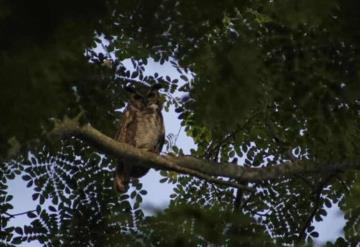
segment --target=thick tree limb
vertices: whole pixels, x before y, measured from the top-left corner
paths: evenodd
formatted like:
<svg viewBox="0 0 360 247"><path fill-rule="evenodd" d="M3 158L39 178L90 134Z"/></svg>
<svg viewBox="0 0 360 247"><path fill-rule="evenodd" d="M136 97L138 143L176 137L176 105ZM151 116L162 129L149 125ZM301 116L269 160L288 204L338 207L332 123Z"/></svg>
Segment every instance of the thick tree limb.
<svg viewBox="0 0 360 247"><path fill-rule="evenodd" d="M62 137L71 136L75 136L83 140L89 144L106 153L119 157L125 158L135 165L151 167L168 170L171 170L191 175L208 181L216 184L228 186L249 191L253 191L254 189L248 187L234 182L218 179L201 171L181 166L172 161L173 157L169 156L162 156L149 152L143 151L125 143L121 143L103 134L94 128L89 124L82 126L79 125L79 121L83 113L81 113L73 119L69 119L66 115L62 121L53 118L55 125L53 130L49 133L49 137L54 135Z"/></svg>
<svg viewBox="0 0 360 247"><path fill-rule="evenodd" d="M285 177L289 177L300 174L306 174L328 172L347 169L360 168L359 162L347 162L327 164L318 164L310 160L299 160L273 166L258 168L251 168L239 166L229 163L217 163L188 156L175 157L171 156L163 156L141 150L127 144L118 142L102 133L88 124L81 126L78 124L79 116L74 119L70 119L66 117L61 121L55 119L55 126L50 134L61 136L75 136L83 140L101 151L114 156L128 159L132 164L166 170L172 170L181 173L189 174L213 182L244 189L245 186L235 183L215 178L220 177L234 178L242 182L254 182Z"/></svg>

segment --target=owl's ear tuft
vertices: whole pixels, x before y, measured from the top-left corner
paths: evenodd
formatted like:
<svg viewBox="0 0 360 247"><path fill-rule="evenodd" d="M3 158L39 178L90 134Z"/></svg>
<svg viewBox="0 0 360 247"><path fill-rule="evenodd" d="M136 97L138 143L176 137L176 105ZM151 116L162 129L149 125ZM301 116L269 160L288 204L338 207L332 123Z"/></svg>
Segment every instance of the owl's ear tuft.
<svg viewBox="0 0 360 247"><path fill-rule="evenodd" d="M124 88L126 92L127 91L129 93L135 94L136 92L134 88L129 86L127 86Z"/></svg>
<svg viewBox="0 0 360 247"><path fill-rule="evenodd" d="M163 86L163 85L159 83L158 83L156 84L155 84L151 86L151 90L158 90L164 87Z"/></svg>

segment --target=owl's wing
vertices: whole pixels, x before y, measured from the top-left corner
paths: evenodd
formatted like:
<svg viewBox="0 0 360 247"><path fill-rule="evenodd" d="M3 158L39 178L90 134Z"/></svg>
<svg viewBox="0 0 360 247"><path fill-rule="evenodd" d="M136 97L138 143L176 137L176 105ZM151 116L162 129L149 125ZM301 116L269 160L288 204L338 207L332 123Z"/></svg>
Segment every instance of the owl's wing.
<svg viewBox="0 0 360 247"><path fill-rule="evenodd" d="M160 128L160 132L158 142L156 146L155 147L155 151L156 153L160 153L165 142L165 130L163 120L161 113L160 112L160 116L161 122L160 120L161 125Z"/></svg>
<svg viewBox="0 0 360 247"><path fill-rule="evenodd" d="M158 153L160 153L165 142L165 133L164 133L159 137L159 141L155 148L155 152Z"/></svg>
<svg viewBox="0 0 360 247"><path fill-rule="evenodd" d="M118 128L114 136L114 139L120 142L127 143L131 143L130 139L135 139L130 136L133 135L133 128L130 126L135 124L135 115L132 111L128 110L126 110L123 115L118 125Z"/></svg>
<svg viewBox="0 0 360 247"><path fill-rule="evenodd" d="M132 144L134 141L134 126L136 126L136 121L135 117L136 117L135 113L128 109L126 109L118 125L118 128L114 136L114 139L120 142ZM130 165L125 163L120 159L119 160L115 170L114 183L114 187L118 193L126 192L128 184L130 179L131 167Z"/></svg>

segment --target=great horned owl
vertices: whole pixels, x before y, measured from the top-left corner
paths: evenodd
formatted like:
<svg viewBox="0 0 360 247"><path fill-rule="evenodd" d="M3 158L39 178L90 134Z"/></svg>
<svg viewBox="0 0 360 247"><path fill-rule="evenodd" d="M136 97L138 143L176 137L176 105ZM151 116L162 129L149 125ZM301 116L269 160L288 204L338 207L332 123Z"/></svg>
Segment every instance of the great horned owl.
<svg viewBox="0 0 360 247"><path fill-rule="evenodd" d="M160 153L164 142L165 133L163 119L161 112L162 108L162 101L160 93L158 91L161 87L159 83L151 87L140 88L136 90L128 87L126 89L130 94L130 98L127 107L119 124L119 126L114 138L117 141L129 144L143 150L156 153ZM144 176L149 170L149 168L133 165L128 162L124 159L121 159L118 164L115 171L114 187L119 192L126 192L130 178L138 178Z"/></svg>

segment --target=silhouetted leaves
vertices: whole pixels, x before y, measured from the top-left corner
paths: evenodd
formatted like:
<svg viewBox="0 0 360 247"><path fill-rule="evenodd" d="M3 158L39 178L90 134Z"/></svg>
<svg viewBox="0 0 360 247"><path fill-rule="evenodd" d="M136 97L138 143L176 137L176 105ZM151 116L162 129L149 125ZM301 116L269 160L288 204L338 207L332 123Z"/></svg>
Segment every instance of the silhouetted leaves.
<svg viewBox="0 0 360 247"><path fill-rule="evenodd" d="M46 131L51 128L48 118L85 112L85 120L112 137L118 117L113 110L124 107L128 96L123 87L133 84L162 84L166 99L165 110L173 105L184 129L195 141L197 148L191 150L191 155L217 162L231 162L235 165L258 168L301 159L312 160L315 164L358 160L360 144L359 117L360 106L359 61L359 3L353 0L249 1L101 1L72 3L68 1L40 2L7 0L1 3L0 24L0 76L2 81L0 91L1 128L0 133L0 244L9 245L38 240L43 246L114 246L118 245L139 246L149 243L158 246L222 245L227 246L268 246L275 243L293 245L307 240L310 245L319 235L312 222L321 221L328 215L326 209L338 202L347 219L344 238L339 238L334 245L339 246L357 245L359 241L359 185L357 172L304 175L249 184L256 192L246 192L212 184L194 177L161 171L160 183L175 184L168 209L146 216L141 203L147 194L140 181L134 180L128 194L116 195L112 188L113 161L80 141L70 138L56 144L45 139ZM36 206L27 213L30 223L23 226L11 226L14 195L9 195L7 183L21 177ZM176 75L161 71L146 71L153 61L170 66L177 71ZM167 151L183 156L183 151L172 135L168 135Z"/></svg>

